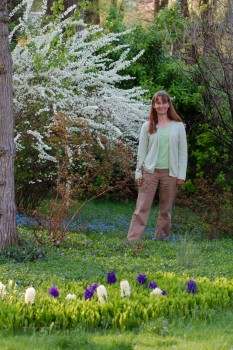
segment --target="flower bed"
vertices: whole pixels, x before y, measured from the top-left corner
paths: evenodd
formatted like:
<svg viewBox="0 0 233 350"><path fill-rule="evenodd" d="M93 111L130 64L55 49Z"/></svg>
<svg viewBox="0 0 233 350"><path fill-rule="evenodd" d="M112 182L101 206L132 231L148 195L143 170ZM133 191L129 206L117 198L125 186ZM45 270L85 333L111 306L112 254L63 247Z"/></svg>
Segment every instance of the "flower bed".
<svg viewBox="0 0 233 350"><path fill-rule="evenodd" d="M40 286L29 287L25 290L24 286L19 285L15 286L15 282L0 284L0 330L11 331L18 331L27 328L36 330L49 329L63 330L78 326L88 330L96 328L111 328L132 329L150 320L162 317L172 320L178 317L185 319L192 317L203 320L211 318L213 311L219 308L226 308L231 306L233 293L233 280L228 280L223 278L212 281L206 278L199 278L194 281L184 277L178 277L174 274L170 273L141 274L137 276L130 275L126 281L122 276L115 276L114 271L107 275L106 280L99 283L95 281L89 281L93 284L82 283L73 281L65 285L59 282L55 285L48 285L48 282L42 282Z"/></svg>

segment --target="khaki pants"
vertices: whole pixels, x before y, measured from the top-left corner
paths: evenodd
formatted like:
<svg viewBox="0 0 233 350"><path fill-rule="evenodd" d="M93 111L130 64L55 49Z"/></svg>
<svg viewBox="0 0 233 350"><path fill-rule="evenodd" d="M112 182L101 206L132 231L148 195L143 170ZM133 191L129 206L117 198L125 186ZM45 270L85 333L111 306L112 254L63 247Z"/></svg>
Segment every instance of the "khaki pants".
<svg viewBox="0 0 233 350"><path fill-rule="evenodd" d="M127 238L129 241L141 239L143 235L148 219L150 210L152 205L155 194L159 185L159 210L157 223L155 235L155 239L159 239L165 236L168 237L171 231L171 211L177 192L177 186L176 182L177 178L169 176L169 169L156 169L154 173L149 173L143 170L143 181L142 186L139 187L137 203L136 204L136 208L131 220L130 228L129 229Z"/></svg>

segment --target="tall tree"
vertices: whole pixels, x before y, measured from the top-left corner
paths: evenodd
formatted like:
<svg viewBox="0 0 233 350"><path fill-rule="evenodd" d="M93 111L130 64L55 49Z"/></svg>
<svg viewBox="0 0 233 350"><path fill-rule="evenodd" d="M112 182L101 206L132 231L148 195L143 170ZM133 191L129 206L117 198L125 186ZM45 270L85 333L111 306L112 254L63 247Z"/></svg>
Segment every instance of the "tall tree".
<svg viewBox="0 0 233 350"><path fill-rule="evenodd" d="M154 12L155 14L159 12L160 8L160 0L154 0Z"/></svg>
<svg viewBox="0 0 233 350"><path fill-rule="evenodd" d="M166 8L164 7L168 6L169 1L167 0L160 0L161 6L161 8Z"/></svg>
<svg viewBox="0 0 233 350"><path fill-rule="evenodd" d="M9 46L9 42L7 0L1 0L0 5L0 92L1 90L0 99L0 247L2 247L6 244L11 244L18 243L18 240L16 224L16 210L14 192L14 163L15 149L13 131L14 126L13 107L12 69L12 61Z"/></svg>
<svg viewBox="0 0 233 350"><path fill-rule="evenodd" d="M21 3L21 0L8 0L7 3L8 10L9 12L13 10L15 7Z"/></svg>
<svg viewBox="0 0 233 350"><path fill-rule="evenodd" d="M197 11L201 10L200 9L200 6L201 0L192 0L191 5L190 3L192 10Z"/></svg>
<svg viewBox="0 0 233 350"><path fill-rule="evenodd" d="M69 7L73 5L77 5L77 7L80 11L82 16L82 18L85 22L93 24L99 24L100 22L99 9L99 0L91 0L85 8L81 5L85 2L81 0L63 0L64 10L68 9ZM53 3L57 1L58 0L47 0L47 13L51 15L52 14L52 10Z"/></svg>
<svg viewBox="0 0 233 350"><path fill-rule="evenodd" d="M87 23L98 24L100 23L99 6L99 0L92 0L90 5L88 9L84 11L84 19Z"/></svg>
<svg viewBox="0 0 233 350"><path fill-rule="evenodd" d="M180 0L178 1L180 4L182 13L184 17L189 17L189 11L188 0Z"/></svg>
<svg viewBox="0 0 233 350"><path fill-rule="evenodd" d="M209 128L220 144L229 155L225 160L226 175L226 179L233 180L233 84L233 26L233 0L222 0L216 7L216 1L206 1L206 6L200 14L200 18L195 18L192 23L190 30L191 36L191 41L194 48L196 62L199 82L203 85L204 89L203 94L205 119ZM222 167L225 165L221 162Z"/></svg>
<svg viewBox="0 0 233 350"><path fill-rule="evenodd" d="M65 10L71 6L74 5L78 4L81 1L77 0L63 0L63 2L64 10ZM58 1L56 0L47 0L47 14L52 15L53 12L52 9L54 3Z"/></svg>
<svg viewBox="0 0 233 350"><path fill-rule="evenodd" d="M164 8L169 5L169 0L154 0L154 12L155 14L159 12L162 8Z"/></svg>

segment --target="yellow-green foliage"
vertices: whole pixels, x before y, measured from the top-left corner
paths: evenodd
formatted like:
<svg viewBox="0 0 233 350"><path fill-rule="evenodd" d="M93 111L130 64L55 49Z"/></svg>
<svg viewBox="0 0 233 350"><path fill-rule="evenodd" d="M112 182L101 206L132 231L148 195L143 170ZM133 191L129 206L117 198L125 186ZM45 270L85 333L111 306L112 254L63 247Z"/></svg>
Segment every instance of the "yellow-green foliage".
<svg viewBox="0 0 233 350"><path fill-rule="evenodd" d="M169 293L165 296L161 295L150 295L151 290L147 288L147 284L143 286L130 277L129 281L131 289L131 297L122 298L120 294L119 278L117 283L113 285L107 285L108 301L100 304L95 291L94 297L90 300L83 300L84 287L74 281L68 283L68 285L57 284L60 294L59 298L54 298L48 294L49 287L48 282L44 282L35 288L37 292L34 305L25 304L24 299L25 287L20 287L14 292L8 291L5 296L0 298L0 330L11 332L22 330L28 328L35 330L47 329L51 332L53 329L60 330L70 329L77 326L89 330L96 328L118 328L126 330L135 328L150 320L157 319L164 317L170 320L176 318L187 319L191 317L200 320L210 319L213 315L213 311L222 308L231 307L233 298L233 280L229 280L224 278L219 278L212 281L206 278L199 278L195 279L198 289L197 294L189 294L186 290L187 277L178 277L172 273L155 273L147 276L149 280L155 280L160 288L164 289ZM68 293L75 293L78 299L72 300L65 300Z"/></svg>

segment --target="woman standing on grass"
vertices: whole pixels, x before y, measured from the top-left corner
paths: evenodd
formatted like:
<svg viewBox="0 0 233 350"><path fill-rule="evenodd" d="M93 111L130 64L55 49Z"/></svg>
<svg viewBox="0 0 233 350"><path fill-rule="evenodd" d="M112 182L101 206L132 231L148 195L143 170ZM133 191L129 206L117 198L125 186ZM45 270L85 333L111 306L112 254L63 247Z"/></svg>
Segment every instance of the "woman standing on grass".
<svg viewBox="0 0 233 350"><path fill-rule="evenodd" d="M130 227L128 232L127 241L138 240L142 238L148 219L149 214L157 188L159 187L159 210L155 236L155 240L165 239L169 237L171 232L171 211L177 192L177 187L183 184L186 178L187 158L187 144L185 128L183 122L176 112L170 98L167 93L163 91L159 91L153 96L149 114L149 120L142 125L139 141L137 163L135 178L137 186L139 187L136 208L131 221Z"/></svg>

